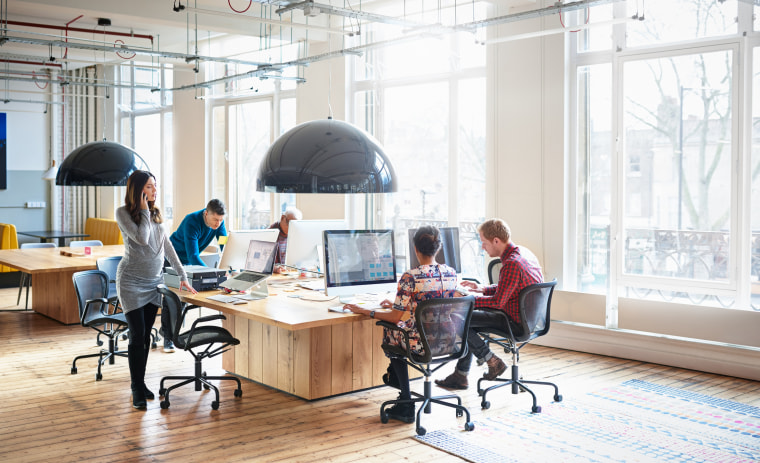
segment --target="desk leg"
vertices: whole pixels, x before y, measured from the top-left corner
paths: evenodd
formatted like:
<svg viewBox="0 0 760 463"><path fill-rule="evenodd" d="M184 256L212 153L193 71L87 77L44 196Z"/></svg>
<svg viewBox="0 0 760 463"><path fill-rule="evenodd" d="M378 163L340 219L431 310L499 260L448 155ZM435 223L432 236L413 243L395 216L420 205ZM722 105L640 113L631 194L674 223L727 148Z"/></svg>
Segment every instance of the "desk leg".
<svg viewBox="0 0 760 463"><path fill-rule="evenodd" d="M32 310L38 312L65 324L80 323L78 305L72 279L73 271L62 271L60 272L38 273L32 275Z"/></svg>

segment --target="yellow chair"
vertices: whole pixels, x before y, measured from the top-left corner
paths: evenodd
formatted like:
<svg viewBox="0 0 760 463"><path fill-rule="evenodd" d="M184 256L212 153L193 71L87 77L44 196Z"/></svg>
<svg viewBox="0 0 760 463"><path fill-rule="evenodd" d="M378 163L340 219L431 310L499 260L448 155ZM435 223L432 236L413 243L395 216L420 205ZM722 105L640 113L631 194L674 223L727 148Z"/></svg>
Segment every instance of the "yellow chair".
<svg viewBox="0 0 760 463"><path fill-rule="evenodd" d="M88 235L88 240L97 240L101 241L103 245L115 245L124 244L122 236L116 221L112 219L94 218L88 218L85 223L84 233Z"/></svg>
<svg viewBox="0 0 760 463"><path fill-rule="evenodd" d="M0 223L0 249L18 249L18 241L16 229L15 225ZM0 272L14 272L18 269L0 265Z"/></svg>

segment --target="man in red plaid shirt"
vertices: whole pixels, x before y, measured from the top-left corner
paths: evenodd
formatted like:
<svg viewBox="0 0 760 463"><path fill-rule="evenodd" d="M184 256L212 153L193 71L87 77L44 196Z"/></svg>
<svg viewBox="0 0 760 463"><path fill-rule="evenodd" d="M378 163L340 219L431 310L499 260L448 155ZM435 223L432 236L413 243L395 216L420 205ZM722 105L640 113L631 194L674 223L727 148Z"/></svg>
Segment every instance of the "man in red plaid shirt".
<svg viewBox="0 0 760 463"><path fill-rule="evenodd" d="M480 225L478 229L483 250L491 257L500 257L502 265L497 285L483 286L470 281L463 281L462 285L467 287L472 292L483 293L475 298L475 308L486 308L503 310L513 322L519 322L518 298L520 290L527 286L543 281L542 270L534 255L526 248L515 245L511 240L511 232L509 226L502 219L490 219ZM468 340L468 354L458 361L455 371L443 380L435 380L436 384L447 389L465 389L469 386L467 376L470 369L473 354L487 363L489 371L482 376L490 380L499 376L506 370L506 366L502 360L491 352L488 346L478 334L479 329L492 326L507 331L507 327L502 325L503 317L487 311L475 310L472 316Z"/></svg>

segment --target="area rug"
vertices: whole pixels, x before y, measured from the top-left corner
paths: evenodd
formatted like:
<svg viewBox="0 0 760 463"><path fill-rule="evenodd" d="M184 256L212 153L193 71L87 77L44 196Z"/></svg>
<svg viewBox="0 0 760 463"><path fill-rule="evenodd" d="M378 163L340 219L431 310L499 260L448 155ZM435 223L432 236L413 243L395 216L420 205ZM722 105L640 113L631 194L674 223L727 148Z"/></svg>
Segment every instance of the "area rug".
<svg viewBox="0 0 760 463"><path fill-rule="evenodd" d="M543 404L542 413L532 414L527 410L484 417L475 421L475 430L470 433L463 430L436 430L415 439L474 463L539 462L760 462L760 408L639 380L631 380L622 384L555 403Z"/></svg>

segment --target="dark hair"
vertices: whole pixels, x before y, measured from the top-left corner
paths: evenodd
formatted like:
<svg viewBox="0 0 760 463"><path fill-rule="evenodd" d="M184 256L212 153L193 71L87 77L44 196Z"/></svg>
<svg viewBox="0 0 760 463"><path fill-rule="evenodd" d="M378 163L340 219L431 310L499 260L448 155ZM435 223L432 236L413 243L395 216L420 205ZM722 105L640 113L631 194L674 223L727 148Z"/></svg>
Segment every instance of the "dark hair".
<svg viewBox="0 0 760 463"><path fill-rule="evenodd" d="M438 251L440 250L441 246L440 231L434 226L428 225L419 227L415 233L413 239L414 246L422 255L429 256L435 256Z"/></svg>
<svg viewBox="0 0 760 463"><path fill-rule="evenodd" d="M225 205L221 200L217 199L213 199L208 202L206 209L207 211L218 215L226 215Z"/></svg>
<svg viewBox="0 0 760 463"><path fill-rule="evenodd" d="M125 197L125 203L126 207L129 212L132 219L136 224L140 224L141 214L141 201L143 188L151 177L155 182L155 177L151 172L140 170L136 170L130 176L127 181L127 187ZM154 201L148 201L150 216L152 221L159 224L163 222L162 216L160 211L155 205Z"/></svg>

